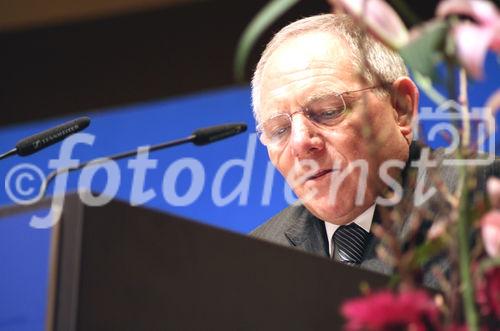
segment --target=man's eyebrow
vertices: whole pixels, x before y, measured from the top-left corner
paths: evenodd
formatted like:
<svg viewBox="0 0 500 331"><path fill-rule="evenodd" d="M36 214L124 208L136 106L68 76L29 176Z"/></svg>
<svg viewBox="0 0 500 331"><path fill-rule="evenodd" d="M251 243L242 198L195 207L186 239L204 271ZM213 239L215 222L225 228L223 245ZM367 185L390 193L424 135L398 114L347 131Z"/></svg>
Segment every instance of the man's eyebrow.
<svg viewBox="0 0 500 331"><path fill-rule="evenodd" d="M331 88L324 88L309 95L305 100L305 102L303 106L306 106L312 103L319 101L321 101L333 95L335 95L339 94L338 90Z"/></svg>

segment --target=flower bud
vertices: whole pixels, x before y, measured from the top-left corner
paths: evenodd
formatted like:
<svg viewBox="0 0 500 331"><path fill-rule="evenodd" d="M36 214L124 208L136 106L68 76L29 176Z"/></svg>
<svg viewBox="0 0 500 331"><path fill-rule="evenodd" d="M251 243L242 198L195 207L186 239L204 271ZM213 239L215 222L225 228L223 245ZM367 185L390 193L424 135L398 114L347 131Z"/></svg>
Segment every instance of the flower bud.
<svg viewBox="0 0 500 331"><path fill-rule="evenodd" d="M499 179L495 177L489 177L487 181L487 190L489 199L492 206L492 208L500 209L500 179Z"/></svg>
<svg viewBox="0 0 500 331"><path fill-rule="evenodd" d="M481 231L482 237L486 252L489 256L493 258L500 257L500 210L492 210L483 216L481 220Z"/></svg>

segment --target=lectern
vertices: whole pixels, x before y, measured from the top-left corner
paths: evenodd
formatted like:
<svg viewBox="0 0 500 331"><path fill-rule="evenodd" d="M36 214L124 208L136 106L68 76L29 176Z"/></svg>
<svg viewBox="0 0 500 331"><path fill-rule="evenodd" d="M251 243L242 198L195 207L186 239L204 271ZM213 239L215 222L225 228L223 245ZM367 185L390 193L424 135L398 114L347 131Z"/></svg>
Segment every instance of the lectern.
<svg viewBox="0 0 500 331"><path fill-rule="evenodd" d="M344 299L359 295L359 284L366 280L373 288L386 284L386 277L356 268L339 264L330 260L201 224L179 217L115 201L101 207L84 206L76 195L67 195L62 218L54 229L47 324L47 329L60 331L83 330L340 330L343 322L338 310Z"/></svg>

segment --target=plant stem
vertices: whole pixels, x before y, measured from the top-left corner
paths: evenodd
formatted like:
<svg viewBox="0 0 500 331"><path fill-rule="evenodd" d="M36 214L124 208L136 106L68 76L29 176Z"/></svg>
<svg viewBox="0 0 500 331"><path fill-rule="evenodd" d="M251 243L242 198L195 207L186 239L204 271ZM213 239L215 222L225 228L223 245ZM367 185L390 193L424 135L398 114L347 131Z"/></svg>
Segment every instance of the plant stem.
<svg viewBox="0 0 500 331"><path fill-rule="evenodd" d="M469 201L469 170L466 165L461 165L459 168L460 189L458 223L458 257L459 271L461 284L460 288L462 296L462 303L467 325L469 331L478 331L478 317L475 305L473 283L472 284L470 262L471 258L469 253L470 245L469 235L470 231L469 220L471 207ZM447 86L450 99L457 100L455 76L455 65L451 62L447 62ZM467 88L465 76L461 76L459 82L461 104L466 106L467 96ZM463 139L457 150L457 159L464 160L464 148L465 148ZM468 116L462 110L462 119L468 120ZM461 74L465 75L465 70Z"/></svg>
<svg viewBox="0 0 500 331"><path fill-rule="evenodd" d="M447 101L447 98L445 97L434 88L430 79L423 76L419 73L418 72L414 72L414 76L416 84L420 87L423 92L438 106Z"/></svg>
<svg viewBox="0 0 500 331"><path fill-rule="evenodd" d="M459 237L459 261L462 284L462 291L463 305L467 323L470 330L474 331L478 330L478 317L475 305L473 284L471 279L470 268L470 262L471 258L469 252L470 243L469 241L470 225L468 221L470 217L470 206L468 201L469 183L469 169L464 166L460 169L462 177L462 186L460 210L458 225ZM459 75L459 101L462 107L461 108L463 126L462 143L462 148L466 149L469 148L470 138L470 123L468 99L467 86L467 76L464 68L460 68ZM461 157L464 152L461 151L459 153Z"/></svg>
<svg viewBox="0 0 500 331"><path fill-rule="evenodd" d="M460 88L459 97L459 101L462 107L460 108L462 117L463 126L462 143L465 148L469 147L470 139L470 123L469 108L467 88L467 77L466 72L464 68L460 68L460 82L459 84Z"/></svg>
<svg viewBox="0 0 500 331"><path fill-rule="evenodd" d="M468 218L469 214L468 189L468 172L466 166L460 166L460 175L462 187L460 197L460 201L458 221L459 267L461 282L461 287L463 307L469 331L478 331L478 318L475 306L473 286L470 273L470 260L469 249L470 245L469 240L469 229Z"/></svg>

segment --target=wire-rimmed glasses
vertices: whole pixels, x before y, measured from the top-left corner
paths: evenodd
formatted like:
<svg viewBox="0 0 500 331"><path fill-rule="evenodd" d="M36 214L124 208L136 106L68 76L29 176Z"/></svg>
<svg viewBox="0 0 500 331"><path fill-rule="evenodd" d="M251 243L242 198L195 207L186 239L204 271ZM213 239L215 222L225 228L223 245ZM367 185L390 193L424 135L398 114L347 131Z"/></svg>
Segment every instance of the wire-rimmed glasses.
<svg viewBox="0 0 500 331"><path fill-rule="evenodd" d="M282 146L287 142L292 130L292 117L298 113L303 113L305 117L315 125L319 127L332 127L337 123L340 116L345 113L347 106L344 96L352 93L361 92L377 88L380 86L372 86L362 89L332 94L327 96L321 107L306 108L298 110L292 113L276 113L266 120L257 126L257 131L259 138L263 145L274 147Z"/></svg>

